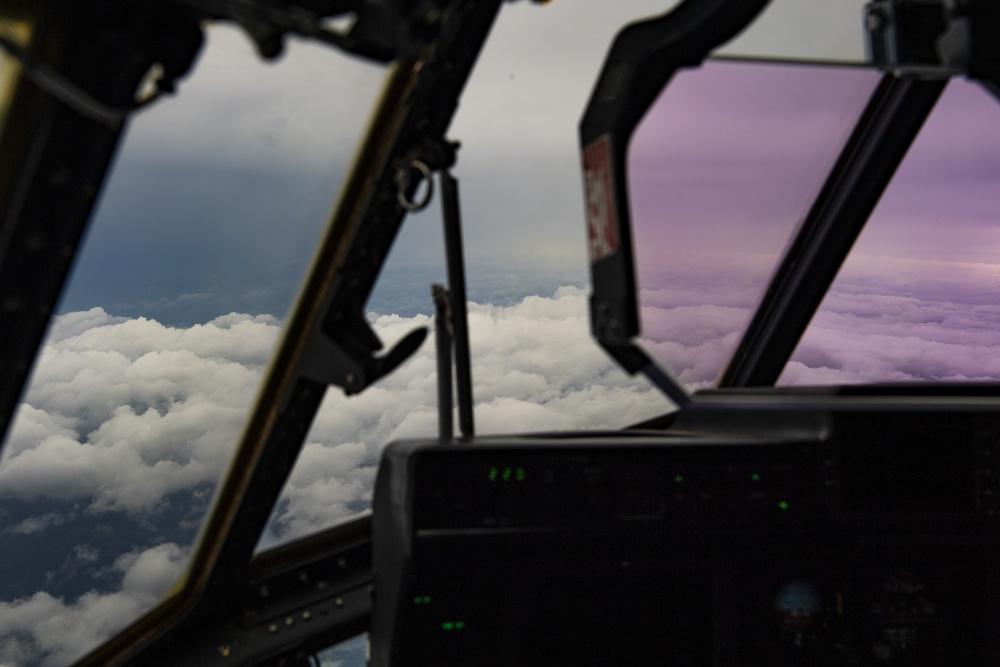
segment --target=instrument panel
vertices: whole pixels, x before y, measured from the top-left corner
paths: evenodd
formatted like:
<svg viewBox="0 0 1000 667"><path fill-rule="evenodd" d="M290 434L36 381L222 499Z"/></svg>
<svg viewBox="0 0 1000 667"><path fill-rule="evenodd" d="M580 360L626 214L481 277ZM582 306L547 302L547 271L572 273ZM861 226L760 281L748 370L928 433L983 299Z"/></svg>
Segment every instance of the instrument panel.
<svg viewBox="0 0 1000 667"><path fill-rule="evenodd" d="M371 639L373 665L579 665L664 664L684 666L885 665L992 665L1000 663L1000 544L997 510L1000 414L986 408L926 411L865 409L772 415L771 433L756 435L735 416L698 418L718 430L690 423L668 432L543 438L482 439L457 445L422 442L395 443L386 449L376 488L374 520L375 610Z"/></svg>

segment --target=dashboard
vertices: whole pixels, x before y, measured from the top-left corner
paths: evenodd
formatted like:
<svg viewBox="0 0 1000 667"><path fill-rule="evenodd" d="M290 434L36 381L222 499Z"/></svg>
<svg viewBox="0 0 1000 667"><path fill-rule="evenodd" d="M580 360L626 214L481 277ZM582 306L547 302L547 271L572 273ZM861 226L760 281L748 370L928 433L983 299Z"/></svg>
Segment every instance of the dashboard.
<svg viewBox="0 0 1000 667"><path fill-rule="evenodd" d="M667 431L477 439L454 445L425 440L394 443L386 449L375 490L373 534L375 601L371 640L371 665L589 665L656 664L687 666L746 665L992 665L1000 662L1000 534L1000 408L988 401L958 399L949 403L846 401L826 407L781 406L683 411Z"/></svg>

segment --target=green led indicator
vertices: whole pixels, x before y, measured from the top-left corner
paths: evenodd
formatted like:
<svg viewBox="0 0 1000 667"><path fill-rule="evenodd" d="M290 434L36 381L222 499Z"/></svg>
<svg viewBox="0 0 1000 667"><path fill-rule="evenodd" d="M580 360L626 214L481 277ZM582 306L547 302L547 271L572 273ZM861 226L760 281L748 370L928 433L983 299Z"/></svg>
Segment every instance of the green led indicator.
<svg viewBox="0 0 1000 667"><path fill-rule="evenodd" d="M459 622L455 622L454 626L456 630L460 630L465 628L465 623L460 621Z"/></svg>
<svg viewBox="0 0 1000 667"><path fill-rule="evenodd" d="M414 598L414 604L428 604L432 601L430 596L418 596Z"/></svg>
<svg viewBox="0 0 1000 667"><path fill-rule="evenodd" d="M788 503L784 501L779 501L778 506L781 510L785 510L789 509L789 505Z"/></svg>
<svg viewBox="0 0 1000 667"><path fill-rule="evenodd" d="M519 482L525 481L526 477L526 469L519 467L517 469L508 467L500 468L493 467L489 469L488 474L489 481L494 482L499 480L506 482L515 480Z"/></svg>
<svg viewBox="0 0 1000 667"><path fill-rule="evenodd" d="M450 631L454 629L456 625L452 622L447 622L447 621L442 623L442 629L446 631Z"/></svg>
<svg viewBox="0 0 1000 667"><path fill-rule="evenodd" d="M683 475L678 474L676 475L675 475L673 479L674 479L675 483L683 483L684 479Z"/></svg>
<svg viewBox="0 0 1000 667"><path fill-rule="evenodd" d="M762 476L758 473L755 473L751 474L751 480L754 481L760 481L761 477Z"/></svg>

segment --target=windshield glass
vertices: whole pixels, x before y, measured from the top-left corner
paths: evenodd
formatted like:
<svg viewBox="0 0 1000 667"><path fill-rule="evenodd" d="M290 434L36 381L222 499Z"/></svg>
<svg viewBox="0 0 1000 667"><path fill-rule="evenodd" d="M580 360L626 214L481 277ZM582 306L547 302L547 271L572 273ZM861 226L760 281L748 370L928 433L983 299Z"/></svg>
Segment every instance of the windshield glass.
<svg viewBox="0 0 1000 667"><path fill-rule="evenodd" d="M879 73L866 69L736 62L709 62L699 69L682 72L672 80L637 128L629 147L628 178L643 345L690 390L714 384L731 356L784 249L805 216L879 80Z"/></svg>
<svg viewBox="0 0 1000 667"><path fill-rule="evenodd" d="M872 215L781 376L780 384L835 384L892 381L1000 381L1000 306L995 287L1000 279L1000 137L1000 103L977 83L955 79L946 88Z"/></svg>
<svg viewBox="0 0 1000 667"><path fill-rule="evenodd" d="M0 665L66 665L154 606L181 575L219 479L224 472L289 309L381 85L383 69L311 44L291 41L286 55L274 65L261 62L248 38L232 27L215 26L192 76L179 83L177 97L166 97L134 117L5 443L0 471Z"/></svg>
<svg viewBox="0 0 1000 667"><path fill-rule="evenodd" d="M241 33L216 27L192 77L180 83L177 99L169 98L136 115L4 450L0 474L0 546L5 566L0 599L0 664L66 664L138 617L168 590L183 570L219 477L228 463L256 388L381 83L381 68L296 42L278 65L261 64ZM589 338L576 125L613 32L630 18L664 11L660 0L619 4L584 0L541 7L523 2L506 7L475 72L450 135L464 143L455 172L462 179L478 433L622 426L649 418L663 409L657 392L618 369ZM260 546L267 547L343 521L368 507L374 465L381 447L394 438L437 434L432 341L407 365L355 398L330 389ZM429 282L444 280L437 203L406 224L368 307L375 330L387 345L429 319ZM353 641L350 664L362 664Z"/></svg>
<svg viewBox="0 0 1000 667"><path fill-rule="evenodd" d="M653 417L663 411L662 397L639 377L629 377L602 352L589 335L586 244L580 232L583 209L579 171L577 125L608 45L619 26L634 18L664 11L662 0L622 3L577 0L540 6L529 3L508 4L502 10L466 88L449 135L462 143L453 172L460 181L469 304L469 320L476 433L481 434L624 427ZM429 339L408 363L361 394L346 398L338 388L330 388L258 548L263 549L332 526L368 509L379 453L388 442L407 437L435 437L438 431L434 344ZM427 211L407 218L367 306L370 321L387 348L415 327L432 324L431 282L446 282L439 200L437 196Z"/></svg>

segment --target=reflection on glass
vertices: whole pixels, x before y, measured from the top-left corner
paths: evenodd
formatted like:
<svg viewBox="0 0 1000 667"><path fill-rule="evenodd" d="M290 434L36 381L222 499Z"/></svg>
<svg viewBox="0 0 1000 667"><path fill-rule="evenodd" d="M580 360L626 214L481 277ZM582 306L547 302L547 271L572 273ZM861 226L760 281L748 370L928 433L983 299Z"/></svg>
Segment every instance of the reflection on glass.
<svg viewBox="0 0 1000 667"><path fill-rule="evenodd" d="M225 470L279 333L280 323L294 297L384 75L382 69L319 47L293 43L280 64L262 64L248 39L235 29L213 28L195 71L179 85L178 96L165 98L134 117L35 369L5 444L0 469L0 665L68 665L156 603L182 573L218 480Z"/></svg>
<svg viewBox="0 0 1000 667"><path fill-rule="evenodd" d="M1000 381L1000 304L996 288L1000 278L1000 104L979 85L958 79L951 81L898 170L779 379L780 384L833 384L920 380L960 381L969 380Z"/></svg>
<svg viewBox="0 0 1000 667"><path fill-rule="evenodd" d="M366 633L355 637L323 651L314 658L319 667L364 667L367 663L367 649L368 635Z"/></svg>
<svg viewBox="0 0 1000 667"><path fill-rule="evenodd" d="M631 142L628 167L637 280L643 343L657 359L690 389L702 388L715 381L732 354L782 252L811 205L878 80L878 74L868 70L709 61L702 69L680 73L670 84L639 125Z"/></svg>
<svg viewBox="0 0 1000 667"><path fill-rule="evenodd" d="M14 91L14 87L21 68L15 59L8 55L4 49L0 48L0 122L2 122L7 112ZM28 44L30 32L27 24L0 17L0 37L23 46Z"/></svg>

